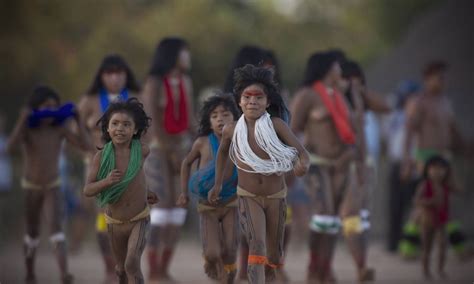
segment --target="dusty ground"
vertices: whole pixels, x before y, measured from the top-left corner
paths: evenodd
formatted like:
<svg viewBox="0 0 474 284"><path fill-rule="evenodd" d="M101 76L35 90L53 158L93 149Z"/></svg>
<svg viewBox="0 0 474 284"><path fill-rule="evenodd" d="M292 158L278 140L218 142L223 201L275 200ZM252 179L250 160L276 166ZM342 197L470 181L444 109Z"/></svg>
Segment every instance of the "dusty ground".
<svg viewBox="0 0 474 284"><path fill-rule="evenodd" d="M371 246L369 259L370 265L376 269L377 283L429 283L422 280L419 264L412 262L405 262L396 257L385 252L380 244L376 243ZM201 255L199 243L190 241L182 241L178 249L174 261L171 267L171 274L181 283L191 283L195 284L210 283L203 272ZM70 256L70 265L71 271L75 276L75 283L101 283L103 270L100 257L94 243L89 243L76 255ZM0 284L22 283L24 270L20 243L14 243L1 249L0 266ZM40 283L58 283L58 272L55 261L48 245L44 244L41 248L37 262L37 275ZM447 271L450 277L449 281L436 280L432 283L474 283L474 261L460 264L451 254L448 261ZM289 252L286 267L293 283L304 283L307 260L307 252L302 249L294 249ZM355 283L354 278L355 273L351 259L342 243L338 248L335 259L335 271L340 283ZM146 263L142 262L142 266L146 273Z"/></svg>

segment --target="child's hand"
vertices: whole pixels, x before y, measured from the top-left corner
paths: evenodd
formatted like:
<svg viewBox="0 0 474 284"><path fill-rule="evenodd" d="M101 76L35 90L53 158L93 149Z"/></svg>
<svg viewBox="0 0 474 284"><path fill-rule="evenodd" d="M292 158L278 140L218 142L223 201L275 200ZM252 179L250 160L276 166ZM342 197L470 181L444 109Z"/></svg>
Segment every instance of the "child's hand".
<svg viewBox="0 0 474 284"><path fill-rule="evenodd" d="M219 195L220 195L221 190L221 186L214 186L208 193L208 202L211 204L217 204L220 199Z"/></svg>
<svg viewBox="0 0 474 284"><path fill-rule="evenodd" d="M120 170L114 169L109 174L106 179L108 183L109 186L111 186L118 183L122 178L123 175L122 174Z"/></svg>
<svg viewBox="0 0 474 284"><path fill-rule="evenodd" d="M298 159L294 167L294 172L297 177L300 177L304 175L308 172L309 168L309 160L303 159Z"/></svg>
<svg viewBox="0 0 474 284"><path fill-rule="evenodd" d="M187 194L181 193L178 198L178 199L176 203L177 206L182 207L186 207L188 205L189 201L189 196Z"/></svg>
<svg viewBox="0 0 474 284"><path fill-rule="evenodd" d="M149 190L148 189L147 196L147 202L150 206L151 205L155 204L159 202L159 199L157 195L153 192Z"/></svg>

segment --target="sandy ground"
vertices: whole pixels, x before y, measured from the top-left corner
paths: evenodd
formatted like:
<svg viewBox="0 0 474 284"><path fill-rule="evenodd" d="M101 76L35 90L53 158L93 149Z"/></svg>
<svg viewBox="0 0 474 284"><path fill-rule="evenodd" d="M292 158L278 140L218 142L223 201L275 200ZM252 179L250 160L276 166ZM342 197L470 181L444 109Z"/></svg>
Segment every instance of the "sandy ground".
<svg viewBox="0 0 474 284"><path fill-rule="evenodd" d="M376 269L376 283L474 283L474 261L459 263L451 254L448 260L447 271L451 280L435 280L431 282L424 282L420 274L420 265L416 262L406 262L393 255L386 253L380 243L375 243L370 247L369 264ZM211 283L203 273L200 247L198 242L188 241L182 241L177 250L170 272L179 283ZM94 243L87 243L79 254L70 256L70 269L75 277L75 283L101 283L103 278L103 267L99 253ZM20 242L2 248L0 260L0 284L23 283L24 275L24 269ZM39 252L36 269L39 283L59 283L57 266L49 246L44 243ZM303 249L292 249L288 254L286 268L291 279L291 283L305 283L306 269L309 254ZM355 283L355 272L351 258L343 244L337 248L334 267L339 283ZM142 260L142 268L146 274L146 263Z"/></svg>

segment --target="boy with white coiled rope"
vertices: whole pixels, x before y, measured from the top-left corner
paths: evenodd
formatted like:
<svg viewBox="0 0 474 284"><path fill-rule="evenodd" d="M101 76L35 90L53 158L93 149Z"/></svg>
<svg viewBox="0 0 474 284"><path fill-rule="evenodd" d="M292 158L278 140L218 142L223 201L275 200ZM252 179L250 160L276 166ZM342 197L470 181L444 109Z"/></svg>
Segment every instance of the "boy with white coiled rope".
<svg viewBox="0 0 474 284"><path fill-rule="evenodd" d="M234 80L234 95L243 114L237 123L225 126L217 156L215 185L208 195L209 203L217 203L223 182L225 164L229 156L238 169L238 185L237 192L239 203L239 215L241 227L248 241L250 251L248 259L248 277L249 283L264 283L275 278L275 268L281 266L283 257L283 240L286 210L286 187L283 173L293 170L297 176L302 176L307 172L309 165L309 156L307 152L290 130L287 124L281 119L288 111L278 91L271 69L247 65L236 70Z"/></svg>

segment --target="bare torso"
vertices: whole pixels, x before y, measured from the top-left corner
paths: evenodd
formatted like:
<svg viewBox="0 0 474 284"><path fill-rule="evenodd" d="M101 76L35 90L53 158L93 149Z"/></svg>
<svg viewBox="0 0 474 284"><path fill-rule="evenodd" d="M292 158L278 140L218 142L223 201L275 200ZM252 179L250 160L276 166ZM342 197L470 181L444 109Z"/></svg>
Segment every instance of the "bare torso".
<svg viewBox="0 0 474 284"><path fill-rule="evenodd" d="M26 137L23 144L24 170L23 172L24 176L29 182L40 185L46 185L54 181L58 178L59 174L58 164L61 147L64 137L61 131L61 127L45 126L40 126L39 128L33 129L28 129L26 132Z"/></svg>

